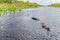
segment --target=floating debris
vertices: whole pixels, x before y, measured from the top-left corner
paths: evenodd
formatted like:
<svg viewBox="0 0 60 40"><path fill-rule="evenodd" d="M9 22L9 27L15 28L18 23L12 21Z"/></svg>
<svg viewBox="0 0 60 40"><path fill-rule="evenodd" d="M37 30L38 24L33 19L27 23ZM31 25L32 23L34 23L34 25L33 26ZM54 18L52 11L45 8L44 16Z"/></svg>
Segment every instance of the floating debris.
<svg viewBox="0 0 60 40"><path fill-rule="evenodd" d="M42 24L42 28L47 29L45 30L50 31L50 28L45 25L45 23L40 23Z"/></svg>
<svg viewBox="0 0 60 40"><path fill-rule="evenodd" d="M34 17L32 17L33 20L37 20L40 21L40 20Z"/></svg>

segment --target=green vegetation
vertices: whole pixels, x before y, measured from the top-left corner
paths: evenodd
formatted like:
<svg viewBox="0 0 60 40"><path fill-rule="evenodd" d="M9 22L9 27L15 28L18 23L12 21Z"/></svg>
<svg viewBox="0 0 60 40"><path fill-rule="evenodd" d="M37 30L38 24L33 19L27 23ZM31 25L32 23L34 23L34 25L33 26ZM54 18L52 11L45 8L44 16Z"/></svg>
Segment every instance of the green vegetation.
<svg viewBox="0 0 60 40"><path fill-rule="evenodd" d="M47 6L58 8L60 8L60 3L58 3L49 5Z"/></svg>
<svg viewBox="0 0 60 40"><path fill-rule="evenodd" d="M0 0L0 3L12 3L13 0Z"/></svg>
<svg viewBox="0 0 60 40"><path fill-rule="evenodd" d="M42 6L43 5L39 5L36 3L29 3L28 1L26 2L14 0L0 0L0 15L8 14L6 13L8 12L15 13L15 11L21 11L21 9L29 8L33 8Z"/></svg>

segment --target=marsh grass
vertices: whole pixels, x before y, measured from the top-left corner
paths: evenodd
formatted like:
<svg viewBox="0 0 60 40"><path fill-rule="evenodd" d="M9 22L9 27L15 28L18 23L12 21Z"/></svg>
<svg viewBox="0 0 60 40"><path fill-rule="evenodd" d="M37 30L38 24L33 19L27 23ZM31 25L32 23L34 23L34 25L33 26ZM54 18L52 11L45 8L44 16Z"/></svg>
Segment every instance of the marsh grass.
<svg viewBox="0 0 60 40"><path fill-rule="evenodd" d="M0 15L4 15L8 13L6 12L15 13L17 11L21 11L22 9L29 8L33 8L42 6L43 5L39 5L36 3L32 3L20 1L15 1L17 2L7 3L0 3Z"/></svg>
<svg viewBox="0 0 60 40"><path fill-rule="evenodd" d="M60 3L54 3L56 4L47 5L50 7L60 8Z"/></svg>

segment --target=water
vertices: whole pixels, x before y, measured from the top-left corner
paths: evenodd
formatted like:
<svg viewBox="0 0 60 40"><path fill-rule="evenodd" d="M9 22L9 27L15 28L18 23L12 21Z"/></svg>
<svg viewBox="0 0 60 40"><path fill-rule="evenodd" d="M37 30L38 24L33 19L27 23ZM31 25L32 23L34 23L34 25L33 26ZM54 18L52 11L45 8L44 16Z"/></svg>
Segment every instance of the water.
<svg viewBox="0 0 60 40"><path fill-rule="evenodd" d="M15 14L10 14L2 16L0 16L0 40L59 40L60 38L60 9L58 8L44 7L39 8L27 9L26 9L20 12L16 12ZM45 23L46 27L49 27L50 29L50 31L45 30L47 29L42 28L42 27L41 23ZM31 19L33 17L40 19L40 21L36 21Z"/></svg>

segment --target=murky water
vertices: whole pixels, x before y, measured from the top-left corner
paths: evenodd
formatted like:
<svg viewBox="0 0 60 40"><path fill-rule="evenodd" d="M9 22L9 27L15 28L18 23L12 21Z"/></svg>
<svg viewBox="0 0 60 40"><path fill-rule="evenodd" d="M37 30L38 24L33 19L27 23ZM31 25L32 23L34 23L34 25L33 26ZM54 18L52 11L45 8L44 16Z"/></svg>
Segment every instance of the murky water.
<svg viewBox="0 0 60 40"><path fill-rule="evenodd" d="M0 17L0 40L60 40L60 9L58 8L57 8L43 7L42 8L28 9L25 10L20 12L16 12L15 14L11 14L5 15ZM47 29L42 28L41 22L42 24L43 22L46 26L47 27L51 28L50 29L50 31L45 30ZM34 17L38 19L40 19L40 21L37 21L30 18Z"/></svg>

